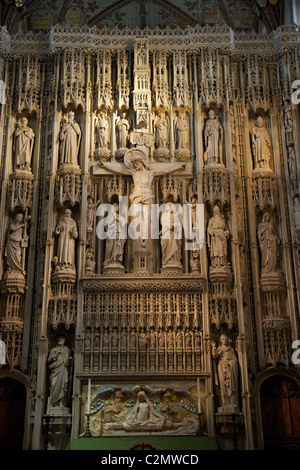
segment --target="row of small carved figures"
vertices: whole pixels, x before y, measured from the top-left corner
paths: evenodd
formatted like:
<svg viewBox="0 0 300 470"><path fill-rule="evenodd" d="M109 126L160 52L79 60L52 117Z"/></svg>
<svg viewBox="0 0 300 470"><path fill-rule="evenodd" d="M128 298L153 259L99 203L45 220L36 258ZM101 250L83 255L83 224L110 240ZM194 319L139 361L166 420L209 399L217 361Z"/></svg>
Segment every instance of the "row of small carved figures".
<svg viewBox="0 0 300 470"><path fill-rule="evenodd" d="M116 330L111 333L111 338L108 332L104 332L102 336L102 351L112 351L116 352L120 350L123 351L128 351L128 345L130 350L137 350L137 349L145 351L147 349L155 351L157 348L162 351L163 351L167 348L172 351L176 343L176 350L201 350L201 333L197 331L194 332L190 331L179 331L175 334L172 330L165 334L161 331L157 334L152 330L148 335L142 330L138 336L134 331L129 335L125 330L119 335ZM89 332L85 334L84 347L85 350L98 349L100 350L100 335L96 333L92 346L90 333Z"/></svg>

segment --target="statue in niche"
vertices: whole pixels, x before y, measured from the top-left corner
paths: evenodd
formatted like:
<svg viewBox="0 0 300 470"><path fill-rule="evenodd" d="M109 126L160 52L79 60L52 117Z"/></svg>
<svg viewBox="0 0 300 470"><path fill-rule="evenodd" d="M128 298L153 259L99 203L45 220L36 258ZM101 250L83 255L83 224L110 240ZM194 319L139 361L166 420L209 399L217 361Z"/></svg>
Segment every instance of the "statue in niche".
<svg viewBox="0 0 300 470"><path fill-rule="evenodd" d="M204 154L204 163L211 164L220 164L224 162L222 162L223 144L223 130L216 115L214 110L210 110L208 113L208 119L205 126L204 131L204 137L206 150Z"/></svg>
<svg viewBox="0 0 300 470"><path fill-rule="evenodd" d="M119 336L116 328L114 328L111 336L111 345L112 349L118 349L119 340Z"/></svg>
<svg viewBox="0 0 300 470"><path fill-rule="evenodd" d="M123 328L122 330L120 339L121 349L126 350L127 348L127 333L126 329Z"/></svg>
<svg viewBox="0 0 300 470"><path fill-rule="evenodd" d="M294 216L295 224L296 228L300 229L300 203L299 196L295 196L297 197L294 197Z"/></svg>
<svg viewBox="0 0 300 470"><path fill-rule="evenodd" d="M278 271L278 265L277 267L279 252L279 246L280 242L275 232L271 217L268 212L263 214L262 222L258 226L257 230L262 259L261 260L261 274L269 273Z"/></svg>
<svg viewBox="0 0 300 470"><path fill-rule="evenodd" d="M177 237L181 237L181 231L182 227L180 221L180 217L172 211L172 202L169 201L166 205L165 209L161 216L161 223L162 227L161 234L162 265L162 269L169 266L174 267L182 267L181 260L181 248L182 242L181 238L175 238Z"/></svg>
<svg viewBox="0 0 300 470"><path fill-rule="evenodd" d="M178 331L176 335L176 340L177 350L182 350L183 348L183 341L182 332L180 331Z"/></svg>
<svg viewBox="0 0 300 470"><path fill-rule="evenodd" d="M284 108L284 124L286 131L294 129L293 128L293 117L292 108L289 102L286 100L284 103L285 107Z"/></svg>
<svg viewBox="0 0 300 470"><path fill-rule="evenodd" d="M95 269L96 263L94 260L94 255L93 250L94 249L90 248L86 251L85 271L85 273L90 275L95 273Z"/></svg>
<svg viewBox="0 0 300 470"><path fill-rule="evenodd" d="M169 122L168 118L165 113L166 112L159 112L157 116L156 116L154 120L155 134L155 139L156 147L159 148L167 148L169 140Z"/></svg>
<svg viewBox="0 0 300 470"><path fill-rule="evenodd" d="M100 347L100 338L98 334L96 334L94 341L94 349L99 349Z"/></svg>
<svg viewBox="0 0 300 470"><path fill-rule="evenodd" d="M139 336L139 350L141 351L145 351L147 346L147 337L144 329L142 329Z"/></svg>
<svg viewBox="0 0 300 470"><path fill-rule="evenodd" d="M72 213L70 209L65 209L63 220L60 220L56 227L55 231L55 235L59 236L58 246L57 253L57 266L60 270L62 268L75 270L75 240L78 236L77 224L71 216Z"/></svg>
<svg viewBox="0 0 300 470"><path fill-rule="evenodd" d="M60 139L61 143L60 150L60 164L70 164L78 166L78 154L81 137L81 130L78 124L74 119L74 112L70 111L67 116L68 116L68 121L63 124L60 134Z"/></svg>
<svg viewBox="0 0 300 470"><path fill-rule="evenodd" d="M128 134L130 127L129 121L126 118L126 113L122 113L120 118L118 118L116 125L116 126L118 133L118 148L126 148L128 143Z"/></svg>
<svg viewBox="0 0 300 470"><path fill-rule="evenodd" d="M165 339L164 334L162 330L160 330L158 334L158 345L159 349L164 349L165 347Z"/></svg>
<svg viewBox="0 0 300 470"><path fill-rule="evenodd" d="M136 334L134 329L133 327L130 335L130 349L133 350L136 348Z"/></svg>
<svg viewBox="0 0 300 470"><path fill-rule="evenodd" d="M256 121L256 122L253 126L251 135L252 139L252 146L255 162L255 169L271 169L269 164L271 156L271 140L269 134L267 130L264 126L264 122L263 117L259 116Z"/></svg>
<svg viewBox="0 0 300 470"><path fill-rule="evenodd" d="M30 171L31 160L35 135L32 128L28 127L28 121L26 117L22 117L20 121L21 123L18 127L15 132L15 169L18 169Z"/></svg>
<svg viewBox="0 0 300 470"><path fill-rule="evenodd" d="M101 111L98 117L96 124L96 143L98 147L99 148L104 149L108 149L108 145L110 142L110 120L106 113L107 112Z"/></svg>
<svg viewBox="0 0 300 470"><path fill-rule="evenodd" d="M192 347L192 332L190 331L186 331L185 336L185 345L186 349L191 349Z"/></svg>
<svg viewBox="0 0 300 470"><path fill-rule="evenodd" d="M200 349L201 345L201 339L200 334L198 330L196 330L194 336L194 341L195 349Z"/></svg>
<svg viewBox="0 0 300 470"><path fill-rule="evenodd" d="M108 349L109 347L109 334L107 328L104 329L106 330L104 330L102 339L103 349Z"/></svg>
<svg viewBox="0 0 300 470"><path fill-rule="evenodd" d="M91 349L91 334L89 330L87 330L85 336L84 345L85 349Z"/></svg>
<svg viewBox="0 0 300 470"><path fill-rule="evenodd" d="M189 147L189 122L187 117L184 113L180 113L176 119L175 120L175 142L178 150L179 149L188 149Z"/></svg>
<svg viewBox="0 0 300 470"><path fill-rule="evenodd" d="M8 237L6 245L5 250L4 256L6 257L6 261L8 269L8 273L13 272L21 273L23 275L25 274L24 269L24 264L25 248L28 244L27 225L27 221L31 218L26 216L24 221L24 214L20 213L15 216L14 221L10 223L8 231Z"/></svg>
<svg viewBox="0 0 300 470"><path fill-rule="evenodd" d="M170 328L167 333L167 344L169 349L173 350L174 344L174 338L172 329Z"/></svg>
<svg viewBox="0 0 300 470"><path fill-rule="evenodd" d="M149 348L153 350L156 348L156 338L155 333L153 329L151 329L149 337Z"/></svg>
<svg viewBox="0 0 300 470"><path fill-rule="evenodd" d="M152 204L154 201L154 195L151 186L154 177L172 173L180 169L186 168L184 163L169 163L167 169L158 171L150 170L147 163L146 155L140 150L136 149L132 149L127 151L124 157L124 162L129 169L127 170L120 169L119 165L113 162L100 162L98 163L113 173L132 176L134 185L134 189L130 197L130 204Z"/></svg>
<svg viewBox="0 0 300 470"><path fill-rule="evenodd" d="M93 203L93 200L91 196L88 196L87 209L86 228L87 232L93 232L94 214L95 207L96 209L100 203L99 199L96 203Z"/></svg>
<svg viewBox="0 0 300 470"><path fill-rule="evenodd" d="M114 265L118 265L123 268L122 262L123 258L124 247L126 239L119 238L121 233L123 233L126 225L126 219L119 214L119 205L116 203L114 204L115 212L111 211L107 217L107 231L114 234L114 228L116 229L115 238L109 236L106 238L105 249L105 259L103 265L104 270L110 266Z"/></svg>
<svg viewBox="0 0 300 470"><path fill-rule="evenodd" d="M123 428L127 431L158 431L162 429L165 423L166 418L162 414L155 410L154 405L150 401L146 395L145 391L138 391L136 403L123 424Z"/></svg>
<svg viewBox="0 0 300 470"><path fill-rule="evenodd" d="M50 353L48 358L49 368L51 372L50 377L50 405L54 407L61 407L65 408L67 404L68 398L68 388L70 380L70 372L72 360L71 352L69 348L65 345L65 337L61 335L58 339L58 345L51 349Z"/></svg>
<svg viewBox="0 0 300 470"><path fill-rule="evenodd" d="M288 152L288 158L289 174L292 179L295 178L296 178L297 172L296 162L295 151L293 147L289 147Z"/></svg>
<svg viewBox="0 0 300 470"><path fill-rule="evenodd" d="M208 247L210 251L211 265L212 268L218 268L223 267L228 265L227 260L227 241L229 237L229 231L227 230L226 223L224 217L221 213L218 205L215 205L213 209L213 217L211 217L209 221L207 230L208 240Z"/></svg>
<svg viewBox="0 0 300 470"><path fill-rule="evenodd" d="M218 361L217 368L215 375L215 384L220 387L221 403L221 407L232 406L238 406L238 361L234 349L230 345L229 338L224 334L219 337L219 345L217 349L215 342L212 342L212 357Z"/></svg>

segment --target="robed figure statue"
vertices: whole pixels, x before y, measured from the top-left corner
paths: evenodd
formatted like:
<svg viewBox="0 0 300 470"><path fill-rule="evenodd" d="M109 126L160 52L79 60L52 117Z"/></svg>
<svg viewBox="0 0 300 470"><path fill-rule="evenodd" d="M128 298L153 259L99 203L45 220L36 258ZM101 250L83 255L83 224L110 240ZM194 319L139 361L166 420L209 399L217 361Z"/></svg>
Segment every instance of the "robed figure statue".
<svg viewBox="0 0 300 470"><path fill-rule="evenodd" d="M48 359L49 367L51 372L50 377L50 405L53 407L66 407L68 400L68 391L70 379L70 371L72 360L71 352L70 348L65 345L65 337L61 335L58 339L58 345L51 349Z"/></svg>

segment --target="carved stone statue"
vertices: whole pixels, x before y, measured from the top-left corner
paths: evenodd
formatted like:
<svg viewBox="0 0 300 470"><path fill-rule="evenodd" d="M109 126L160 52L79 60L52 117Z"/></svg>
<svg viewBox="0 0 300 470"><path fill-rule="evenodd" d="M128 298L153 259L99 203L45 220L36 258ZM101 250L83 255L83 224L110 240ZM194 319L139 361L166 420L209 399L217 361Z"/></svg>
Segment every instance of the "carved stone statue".
<svg viewBox="0 0 300 470"><path fill-rule="evenodd" d="M156 176L173 173L174 172L185 167L185 164L179 163L169 163L167 169L156 171L150 170L148 166L146 157L144 153L137 149L128 150L124 158L124 162L129 169L127 170L120 169L119 165L112 162L101 162L101 165L113 173L132 176L134 184L133 192L130 196L130 204L151 204L154 200L154 195L151 187L153 179Z"/></svg>
<svg viewBox="0 0 300 470"><path fill-rule="evenodd" d="M65 344L65 336L58 337L58 345L51 349L48 359L49 364L49 368L51 372L50 377L50 405L54 407L61 407L65 408L67 404L68 398L68 388L70 381L70 370L72 359L71 352L69 348Z"/></svg>
<svg viewBox="0 0 300 470"><path fill-rule="evenodd" d="M108 144L110 141L110 122L109 118L106 113L106 112L101 111L99 115L96 124L96 138L97 146L102 149L106 149L108 148Z"/></svg>
<svg viewBox="0 0 300 470"><path fill-rule="evenodd" d="M70 209L65 209L63 220L60 220L55 229L55 234L60 236L59 237L57 252L57 259L59 268L69 268L75 270L75 240L78 236L77 224L74 219L70 218L72 213Z"/></svg>
<svg viewBox="0 0 300 470"><path fill-rule="evenodd" d="M8 232L8 237L5 249L5 253L6 261L8 268L8 272L15 272L19 273L24 274L24 250L27 245L28 241L28 237L26 231L27 225L27 221L30 217L25 217L25 223L24 221L24 217L22 213L18 213L15 217L14 221L10 224Z"/></svg>
<svg viewBox="0 0 300 470"><path fill-rule="evenodd" d="M154 121L155 133L155 139L156 147L159 148L167 148L169 139L169 122L167 117L164 112L160 112L156 117Z"/></svg>
<svg viewBox="0 0 300 470"><path fill-rule="evenodd" d="M286 100L284 103L284 125L286 130L290 130L293 129L293 113L292 108L288 101Z"/></svg>
<svg viewBox="0 0 300 470"><path fill-rule="evenodd" d="M271 169L269 164L271 155L271 140L269 134L267 130L264 126L263 117L259 116L256 121L253 127L251 137L252 135L252 147L255 160L255 169Z"/></svg>
<svg viewBox="0 0 300 470"><path fill-rule="evenodd" d="M121 116L117 122L116 126L118 133L118 148L125 148L127 147L128 139L128 133L130 128L130 124L126 118L126 113L122 113Z"/></svg>
<svg viewBox="0 0 300 470"><path fill-rule="evenodd" d="M182 332L180 331L178 331L176 335L176 344L177 350L182 350L183 346L183 341Z"/></svg>
<svg viewBox="0 0 300 470"><path fill-rule="evenodd" d="M96 263L94 260L94 254L92 249L91 248L86 251L85 271L85 273L89 275L95 273L95 269Z"/></svg>
<svg viewBox="0 0 300 470"><path fill-rule="evenodd" d="M228 337L225 335L221 335L219 339L219 344L218 349L213 341L212 343L212 357L218 361L217 370L215 376L215 384L220 387L221 405L222 407L233 406L238 406L238 361L234 349L230 345Z"/></svg>
<svg viewBox="0 0 300 470"><path fill-rule="evenodd" d="M189 122L187 117L184 113L180 113L178 117L176 118L175 123L175 140L177 147L177 149L188 149L189 147Z"/></svg>
<svg viewBox="0 0 300 470"><path fill-rule="evenodd" d="M229 232L226 226L225 220L222 214L221 214L219 206L215 205L213 209L213 217L211 217L209 221L207 230L208 242L208 247L210 251L211 265L212 268L217 268L229 265L227 264L227 240L229 237Z"/></svg>
<svg viewBox="0 0 300 470"><path fill-rule="evenodd" d="M87 213L86 228L87 232L93 232L94 214L95 207L96 209L100 203L100 201L98 201L95 203L92 202L92 198L90 195L88 198L87 209Z"/></svg>
<svg viewBox="0 0 300 470"><path fill-rule="evenodd" d="M270 214L268 212L263 215L262 222L258 226L257 230L262 259L261 260L261 274L274 272L278 271L277 262L278 264L279 246L280 242L275 232L271 218Z"/></svg>
<svg viewBox="0 0 300 470"><path fill-rule="evenodd" d="M107 232L113 233L116 228L115 239L109 236L106 238L105 249L105 259L103 265L103 269L118 265L118 266L123 268L122 262L123 258L124 248L126 239L120 238L120 233L124 232L124 228L126 225L126 219L119 214L119 206L116 202L114 205L115 211L115 215L112 211L107 217Z"/></svg>
<svg viewBox="0 0 300 470"><path fill-rule="evenodd" d="M210 110L208 114L208 119L205 126L204 130L204 134L205 144L206 150L204 154L204 163L211 164L215 163L219 164L222 163L222 159L223 131L222 127L219 122L215 114L215 110Z"/></svg>
<svg viewBox="0 0 300 470"><path fill-rule="evenodd" d="M139 335L139 350L141 351L145 351L147 346L147 337L144 329L143 328Z"/></svg>
<svg viewBox="0 0 300 470"><path fill-rule="evenodd" d="M109 347L109 334L107 329L106 327L103 333L102 340L103 349L108 349Z"/></svg>
<svg viewBox="0 0 300 470"><path fill-rule="evenodd" d="M155 333L153 329L150 330L149 339L149 348L153 350L155 349L156 345L156 338Z"/></svg>
<svg viewBox="0 0 300 470"><path fill-rule="evenodd" d="M300 201L298 196L294 197L294 215L295 225L297 229L300 229Z"/></svg>
<svg viewBox="0 0 300 470"><path fill-rule="evenodd" d="M137 393L137 400L134 406L123 424L123 428L127 431L157 431L162 429L164 425L166 418L162 414L155 410L154 405L150 401L143 390Z"/></svg>
<svg viewBox="0 0 300 470"><path fill-rule="evenodd" d="M28 122L27 118L23 117L21 119L21 123L15 132L15 169L30 170L31 160L34 141L35 134L31 128L27 126Z"/></svg>
<svg viewBox="0 0 300 470"><path fill-rule="evenodd" d="M126 350L127 348L127 333L126 329L123 328L120 336L120 341L121 349Z"/></svg>
<svg viewBox="0 0 300 470"><path fill-rule="evenodd" d="M289 174L291 179L296 178L297 174L296 159L295 155L295 151L293 147L289 147L288 152L288 158Z"/></svg>
<svg viewBox="0 0 300 470"><path fill-rule="evenodd" d="M161 223L162 227L161 236L162 264L162 268L165 268L169 266L174 267L181 267L181 249L182 241L180 238L176 238L180 232L182 227L181 226L180 219L171 211L172 207L172 202L168 202L164 211L161 216Z"/></svg>
<svg viewBox="0 0 300 470"><path fill-rule="evenodd" d="M60 164L70 164L78 166L78 154L81 136L81 130L79 126L74 119L74 112L70 111L68 114L68 121L63 124L60 134L61 145L60 148Z"/></svg>

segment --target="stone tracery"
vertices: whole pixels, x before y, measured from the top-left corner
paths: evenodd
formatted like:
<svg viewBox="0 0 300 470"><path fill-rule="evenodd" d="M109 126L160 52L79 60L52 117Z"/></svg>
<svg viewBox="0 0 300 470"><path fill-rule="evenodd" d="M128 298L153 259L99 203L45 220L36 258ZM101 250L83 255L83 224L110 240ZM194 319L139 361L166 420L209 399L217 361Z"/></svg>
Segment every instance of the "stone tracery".
<svg viewBox="0 0 300 470"><path fill-rule="evenodd" d="M82 377L95 376L95 388L102 388L101 376L121 375L132 372L142 380L146 373L165 387L164 376L180 374L184 377L183 387L186 392L197 374L205 388L207 409L213 410L213 388L216 384L210 357L223 361L221 348L211 350L211 339L230 337L238 354L231 351L230 390L225 387L226 366L219 366L218 384L222 384L220 408L233 405L232 411L245 420L248 439L253 438L251 425L242 411L251 407L245 369L248 351L242 348L243 314L261 330L257 368L289 363L287 348L296 311L286 314L287 295L291 306L294 294L287 287L290 258L280 259L278 240L289 243L282 220L289 221L284 204L277 197L280 175L290 181L287 191L295 224L288 229L299 243L298 151L293 128L293 105L285 99L283 124L279 124L277 104L280 91L270 85L276 72L271 37L265 37L262 45L257 37L235 36L235 54L231 55L232 39L227 28L208 29L195 27L193 34L152 31L147 38L142 32L118 31L109 34L104 48L102 35L95 29L55 26L52 39L49 70L44 72L53 83L55 67L61 71L61 80L49 91L51 99L35 95L40 92L40 62L32 59L27 64L16 55L14 62L37 72L22 76L26 91L18 110L22 124L16 131L17 147L5 146L11 169L8 204L5 215L16 222L7 223L9 234L6 260L10 273L18 269L23 275L7 274L2 268L0 329L5 337L11 325L19 346L23 325L20 306L25 298L25 286L33 272L25 240L34 236L30 224L24 228L21 222L37 212L32 187L33 177L43 179L45 214L40 213L41 227L35 226L46 247L38 259L45 277L37 295L42 307L42 336L50 338L57 329L68 333L68 340L75 343L74 366L74 408L80 413L79 395L84 387ZM186 201L205 203L206 243L203 250L185 251L185 240L175 238L176 220L171 220L171 239L101 240L96 237L96 207L103 202L115 203L125 194L129 204L182 204ZM136 410L120 421L124 409L115 392L104 405L104 435L116 429L142 431L154 412L150 401L147 420ZM179 393L172 389L171 395L163 394L161 398L163 416L158 431L173 420L180 429L184 419L189 420L187 434L196 433L195 410L177 420ZM243 284L250 282L249 263L254 282L254 306L243 296ZM246 236L251 249L243 253L247 260L242 280L239 276L240 252ZM19 367L22 347L16 346L11 367ZM56 224L60 214L70 214L72 208L72 226L64 220ZM91 39L91 48L77 49L88 33ZM45 135L40 146L39 119L44 122ZM290 32L282 30L281 41L288 47ZM214 411L207 419L209 433L214 427ZM116 211L118 223L124 227L128 221ZM44 169L36 164L46 156L49 160ZM282 173L284 154L288 156L286 174ZM219 420L225 419L225 410L217 409ZM38 112L42 103L45 107L38 119L32 112ZM7 64L7 73L12 81L13 67ZM41 405L36 404L36 415L42 417ZM275 221L281 220L278 228L280 236L275 233ZM283 48L279 63L287 60ZM75 46L65 47L71 36ZM63 116L68 115L68 122L61 125ZM39 369L38 378L40 389L42 373ZM21 129L27 140L21 143ZM253 356L253 340L248 338ZM8 109L14 121L18 116ZM96 78L92 83L91 70Z"/></svg>

